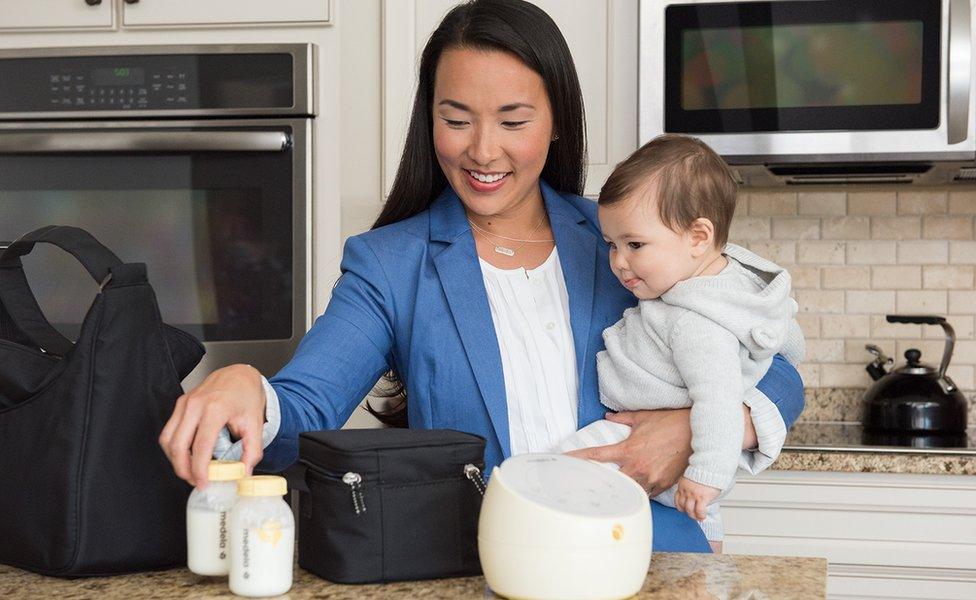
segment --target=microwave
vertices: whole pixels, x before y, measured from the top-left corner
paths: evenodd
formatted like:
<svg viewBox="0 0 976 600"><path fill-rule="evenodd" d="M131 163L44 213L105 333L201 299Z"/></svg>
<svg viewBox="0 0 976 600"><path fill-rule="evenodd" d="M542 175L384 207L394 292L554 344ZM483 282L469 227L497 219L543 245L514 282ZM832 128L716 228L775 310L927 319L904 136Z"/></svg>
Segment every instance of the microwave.
<svg viewBox="0 0 976 600"><path fill-rule="evenodd" d="M976 180L976 95L972 70L973 8L969 0L641 0L639 24L639 135L641 144L664 132L692 135L707 143L728 161L741 182L748 185L848 183L945 183Z"/></svg>

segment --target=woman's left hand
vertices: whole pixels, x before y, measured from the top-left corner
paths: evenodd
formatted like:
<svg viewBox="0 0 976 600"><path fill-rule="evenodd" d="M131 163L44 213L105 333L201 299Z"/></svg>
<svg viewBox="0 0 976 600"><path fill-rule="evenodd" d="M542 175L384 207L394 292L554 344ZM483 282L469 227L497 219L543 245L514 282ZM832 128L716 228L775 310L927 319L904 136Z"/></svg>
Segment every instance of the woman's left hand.
<svg viewBox="0 0 976 600"><path fill-rule="evenodd" d="M684 472L692 452L691 445L690 409L632 411L606 415L607 420L626 425L632 429L628 439L616 444L573 451L569 455L601 462L612 462L618 464L622 472L631 477L653 497L675 485Z"/></svg>

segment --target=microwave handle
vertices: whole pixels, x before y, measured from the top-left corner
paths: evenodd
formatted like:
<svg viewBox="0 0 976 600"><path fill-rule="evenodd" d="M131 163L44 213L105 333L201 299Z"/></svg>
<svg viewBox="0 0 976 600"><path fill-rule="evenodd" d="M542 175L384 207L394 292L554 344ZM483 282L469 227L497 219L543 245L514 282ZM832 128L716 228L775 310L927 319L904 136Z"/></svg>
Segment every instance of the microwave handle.
<svg viewBox="0 0 976 600"><path fill-rule="evenodd" d="M947 143L953 144L965 141L968 135L971 77L971 53L972 49L971 28L971 0L949 0L949 11L947 78Z"/></svg>
<svg viewBox="0 0 976 600"><path fill-rule="evenodd" d="M291 144L288 134L278 131L60 131L56 132L34 132L0 133L0 153L31 154L97 152L176 152L199 151L248 152L278 152L289 148Z"/></svg>

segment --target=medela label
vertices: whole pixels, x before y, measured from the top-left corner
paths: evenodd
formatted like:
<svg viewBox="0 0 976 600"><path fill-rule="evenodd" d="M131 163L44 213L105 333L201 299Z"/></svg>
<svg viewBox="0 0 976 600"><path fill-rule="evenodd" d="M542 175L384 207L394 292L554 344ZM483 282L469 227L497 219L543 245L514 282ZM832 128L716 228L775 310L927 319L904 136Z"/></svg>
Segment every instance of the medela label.
<svg viewBox="0 0 976 600"><path fill-rule="evenodd" d="M229 581L230 590L236 594L246 596L268 596L282 594L289 590L292 584L294 552L294 526L290 523L283 523L276 519L267 519L258 527L245 527L233 529L231 533L231 561Z"/></svg>
<svg viewBox="0 0 976 600"><path fill-rule="evenodd" d="M227 575L229 571L229 562L228 558L230 547L228 532L228 511L216 511L197 508L187 508L187 552L188 566L191 571L201 575L214 576Z"/></svg>

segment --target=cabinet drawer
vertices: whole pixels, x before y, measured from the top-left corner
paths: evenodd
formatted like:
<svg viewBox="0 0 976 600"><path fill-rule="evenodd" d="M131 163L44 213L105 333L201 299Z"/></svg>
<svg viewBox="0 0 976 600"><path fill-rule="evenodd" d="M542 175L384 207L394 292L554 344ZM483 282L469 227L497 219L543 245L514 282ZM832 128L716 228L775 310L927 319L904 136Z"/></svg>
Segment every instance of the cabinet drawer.
<svg viewBox="0 0 976 600"><path fill-rule="evenodd" d="M90 5L84 0L31 0L26 2L22 0L0 0L0 30L94 29L112 29L114 0L101 0L99 4Z"/></svg>
<svg viewBox="0 0 976 600"><path fill-rule="evenodd" d="M332 2L328 0L280 0L273 2L262 0L208 0L204 3L197 0L140 0L134 4L123 3L123 24L128 27L185 26L208 25L249 25L301 23L330 23L332 16Z"/></svg>

